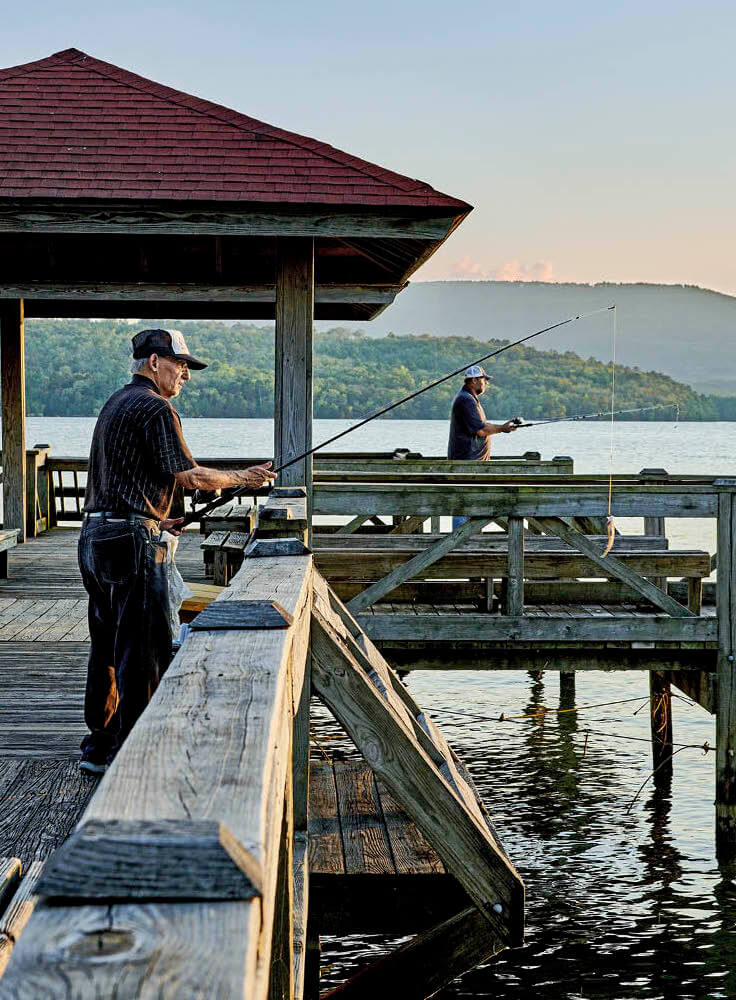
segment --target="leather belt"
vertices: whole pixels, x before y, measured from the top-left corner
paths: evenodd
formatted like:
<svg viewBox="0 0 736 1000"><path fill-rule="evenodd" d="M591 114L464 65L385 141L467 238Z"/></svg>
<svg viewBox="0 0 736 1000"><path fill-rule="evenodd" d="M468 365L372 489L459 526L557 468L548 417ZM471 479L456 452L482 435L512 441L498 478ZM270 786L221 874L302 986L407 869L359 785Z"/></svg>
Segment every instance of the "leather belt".
<svg viewBox="0 0 736 1000"><path fill-rule="evenodd" d="M102 512L84 512L84 521L95 518L99 518L104 522L121 522L134 523L138 521L143 522L150 522L158 524L157 520L146 515L131 513L126 515L113 512L104 511Z"/></svg>

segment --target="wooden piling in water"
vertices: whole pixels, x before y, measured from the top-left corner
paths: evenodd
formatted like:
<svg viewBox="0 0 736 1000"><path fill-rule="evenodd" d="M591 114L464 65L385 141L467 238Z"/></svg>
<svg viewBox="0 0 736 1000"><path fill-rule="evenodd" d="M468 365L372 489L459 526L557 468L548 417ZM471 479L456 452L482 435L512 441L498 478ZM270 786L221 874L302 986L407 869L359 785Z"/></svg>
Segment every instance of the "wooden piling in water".
<svg viewBox="0 0 736 1000"><path fill-rule="evenodd" d="M730 490L719 496L718 529L717 609L718 613L719 637L717 668L718 693L716 719L716 842L719 855L729 857L736 855L736 678L735 674L736 654L736 562L734 558L734 538L736 534L736 494Z"/></svg>

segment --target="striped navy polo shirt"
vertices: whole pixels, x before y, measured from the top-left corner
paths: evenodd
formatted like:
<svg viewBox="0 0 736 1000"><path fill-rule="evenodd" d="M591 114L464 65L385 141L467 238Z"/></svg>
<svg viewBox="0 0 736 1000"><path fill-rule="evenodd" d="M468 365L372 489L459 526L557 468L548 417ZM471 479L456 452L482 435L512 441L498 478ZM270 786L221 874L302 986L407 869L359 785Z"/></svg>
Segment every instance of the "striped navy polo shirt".
<svg viewBox="0 0 736 1000"><path fill-rule="evenodd" d="M94 431L90 456L84 506L85 512L108 511L121 514L138 513L160 520L167 516L171 506L175 484L175 473L193 468L196 464L183 437L180 417L169 401L162 397L152 380L140 375L133 375L131 382L113 394L101 410Z"/></svg>

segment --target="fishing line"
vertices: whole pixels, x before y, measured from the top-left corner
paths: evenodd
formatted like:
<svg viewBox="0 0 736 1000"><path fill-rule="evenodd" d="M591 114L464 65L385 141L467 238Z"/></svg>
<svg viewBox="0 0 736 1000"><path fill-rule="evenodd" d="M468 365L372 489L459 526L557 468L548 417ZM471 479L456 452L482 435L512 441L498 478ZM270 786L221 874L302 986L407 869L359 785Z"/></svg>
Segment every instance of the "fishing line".
<svg viewBox="0 0 736 1000"><path fill-rule="evenodd" d="M381 416L416 398L425 392L461 374L472 365L479 365L515 347L525 343L543 334L589 317L614 310L615 304L585 313L572 316L523 337L460 367L379 410L343 431L338 433L278 466L272 473L277 474ZM235 497L253 492L252 487L239 487L224 494L195 511L185 516L177 527L180 530Z"/></svg>
<svg viewBox="0 0 736 1000"><path fill-rule="evenodd" d="M606 557L610 552L614 544L616 531L612 510L613 480L615 412L615 371L617 327L617 310L614 303L612 314L612 348L611 371L611 420L610 443L609 476L608 503L608 510L606 523L608 539L606 546L601 557Z"/></svg>

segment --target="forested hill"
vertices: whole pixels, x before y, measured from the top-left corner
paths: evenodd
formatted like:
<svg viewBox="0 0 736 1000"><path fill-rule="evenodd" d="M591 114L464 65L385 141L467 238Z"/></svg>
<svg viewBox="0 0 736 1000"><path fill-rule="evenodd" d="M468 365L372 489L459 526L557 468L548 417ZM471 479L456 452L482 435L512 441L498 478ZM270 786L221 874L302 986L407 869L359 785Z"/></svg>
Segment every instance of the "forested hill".
<svg viewBox="0 0 736 1000"><path fill-rule="evenodd" d="M736 365L724 366L724 359L732 359L736 342L736 297L693 286L634 283L628 284L599 283L594 285L566 283L487 281L447 281L443 282L413 282L385 312L364 327L369 336L385 336L389 331L399 335L472 336L482 340L503 337L513 340L565 318L616 303L618 315L617 358L624 364L662 371L703 391L736 395ZM540 350L573 350L582 355L607 360L611 357L611 316L604 314L558 329L534 342Z"/></svg>
<svg viewBox="0 0 736 1000"><path fill-rule="evenodd" d="M470 363L504 342L482 342L466 337L387 337L378 339L340 329L317 333L315 345L315 415L326 418L360 418L454 369ZM27 321L27 407L30 415L83 416L96 414L111 392L129 378L130 336L138 329L165 323L131 324L113 321L35 320ZM176 404L182 415L208 417L270 417L273 413L273 329L242 324L186 322L178 324L194 353L211 363L206 371L194 374ZM610 405L611 366L573 353L540 352L528 345L510 350L488 365L497 385L484 408L493 417L547 418L606 410ZM619 408L678 402L682 420L736 420L736 398L705 396L663 374L616 366L616 397ZM433 389L393 412L392 417L446 419L452 396L463 380L459 378ZM672 419L673 410L634 415L633 419Z"/></svg>

